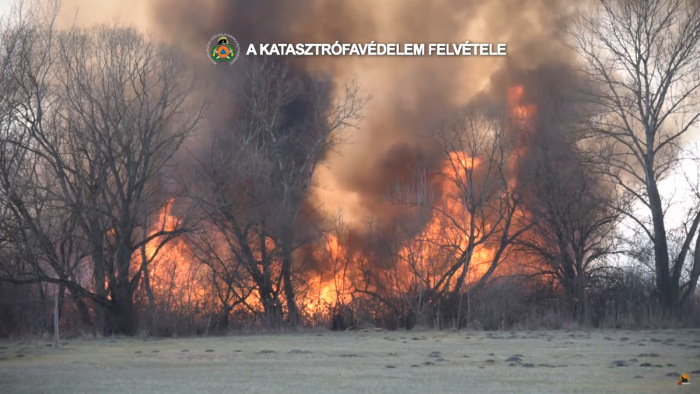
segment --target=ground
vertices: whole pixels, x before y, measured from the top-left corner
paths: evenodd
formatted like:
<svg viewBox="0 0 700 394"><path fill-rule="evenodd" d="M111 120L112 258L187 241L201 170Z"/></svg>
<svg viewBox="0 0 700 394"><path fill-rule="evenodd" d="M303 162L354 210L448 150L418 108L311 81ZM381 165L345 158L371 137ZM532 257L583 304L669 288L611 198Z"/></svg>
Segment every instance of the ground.
<svg viewBox="0 0 700 394"><path fill-rule="evenodd" d="M171 339L79 339L62 341L58 349L46 341L0 341L0 393L314 393L318 392L377 393L465 393L509 392L525 393L606 392L700 392L700 330L618 331L520 331L516 332L432 331L390 331L372 330L344 332L314 332ZM679 386L677 382L682 372L688 373L691 385Z"/></svg>

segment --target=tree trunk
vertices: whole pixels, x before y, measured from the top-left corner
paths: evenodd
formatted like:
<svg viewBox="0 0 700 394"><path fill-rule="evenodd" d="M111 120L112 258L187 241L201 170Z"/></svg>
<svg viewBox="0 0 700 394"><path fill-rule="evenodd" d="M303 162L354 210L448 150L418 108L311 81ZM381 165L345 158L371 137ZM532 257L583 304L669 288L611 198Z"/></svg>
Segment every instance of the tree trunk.
<svg viewBox="0 0 700 394"><path fill-rule="evenodd" d="M282 261L281 273L283 277L283 283L288 312L288 322L290 326L295 327L300 323L300 315L296 304L295 293L292 282L291 275L291 271L292 259L291 252L285 251Z"/></svg>
<svg viewBox="0 0 700 394"><path fill-rule="evenodd" d="M273 291L267 284L262 284L258 283L260 297L263 308L264 317L267 325L271 327L277 327L281 321L281 312L280 303Z"/></svg>
<svg viewBox="0 0 700 394"><path fill-rule="evenodd" d="M58 294L58 315L59 319L62 317L63 313L64 306L65 300L65 293L66 289L65 285L61 284L59 287Z"/></svg>
<svg viewBox="0 0 700 394"><path fill-rule="evenodd" d="M110 286L112 299L111 305L109 309L110 314L108 323L106 328L109 334L122 334L132 336L136 334L137 325L136 322L136 316L134 312L132 284L130 282L130 274L131 253L127 248L123 248L117 252L117 258L115 264L118 264L116 283Z"/></svg>
<svg viewBox="0 0 700 394"><path fill-rule="evenodd" d="M226 304L225 304L221 313L218 323L218 328L220 332L225 332L228 328L228 324L230 315L232 308Z"/></svg>
<svg viewBox="0 0 700 394"><path fill-rule="evenodd" d="M147 267L143 272L143 282L145 291L147 296L148 304L148 319L149 329L152 333L155 328L156 324L156 317L155 300L154 296L153 291L150 284L150 277L149 270Z"/></svg>
<svg viewBox="0 0 700 394"><path fill-rule="evenodd" d="M85 327L89 327L92 331L92 335L96 335L95 326L90 315L88 308L83 299L77 294L71 292L71 295L74 302L78 311L82 323Z"/></svg>
<svg viewBox="0 0 700 394"><path fill-rule="evenodd" d="M672 286L670 274L668 249L662 204L655 180L649 178L652 175L648 174L648 183L649 200L652 217L654 232L654 252L655 262L656 284L657 290L659 294L659 300L664 314L674 314L677 304L677 286Z"/></svg>
<svg viewBox="0 0 700 394"><path fill-rule="evenodd" d="M693 307L694 298L697 287L697 283L700 277L700 232L698 232L695 249L693 255L693 264L691 269L688 287L682 297L681 302L681 307Z"/></svg>
<svg viewBox="0 0 700 394"><path fill-rule="evenodd" d="M95 293L101 300L108 300L108 293L106 287L106 274L104 268L104 261L99 253L93 253L93 278L95 286ZM106 334L108 329L108 325L107 322L109 313L106 307L101 304L96 304L96 323L99 330Z"/></svg>
<svg viewBox="0 0 700 394"><path fill-rule="evenodd" d="M105 327L103 331L105 335L121 334L131 336L136 335L136 322L133 305L129 300L129 302L117 299L112 304L108 309Z"/></svg>
<svg viewBox="0 0 700 394"><path fill-rule="evenodd" d="M586 314L585 305L585 289L584 278L582 274L580 274L573 278L573 281L570 296L571 296L570 303L570 308L571 306L573 320L580 323L584 323Z"/></svg>
<svg viewBox="0 0 700 394"><path fill-rule="evenodd" d="M464 257L464 261L462 264L462 270L453 290L451 298L456 299L461 292L461 288L466 280L471 261L474 251L471 240L474 236L473 232L469 235L471 236L467 252Z"/></svg>
<svg viewBox="0 0 700 394"><path fill-rule="evenodd" d="M140 249L142 270L143 274L143 281L144 289L146 293L148 302L148 329L151 334L154 332L156 324L156 314L154 294L150 282L150 271L148 265L150 263L148 254L147 253L147 238L148 232L144 229L148 228L148 219L147 204L143 203L143 218L142 243L143 243Z"/></svg>

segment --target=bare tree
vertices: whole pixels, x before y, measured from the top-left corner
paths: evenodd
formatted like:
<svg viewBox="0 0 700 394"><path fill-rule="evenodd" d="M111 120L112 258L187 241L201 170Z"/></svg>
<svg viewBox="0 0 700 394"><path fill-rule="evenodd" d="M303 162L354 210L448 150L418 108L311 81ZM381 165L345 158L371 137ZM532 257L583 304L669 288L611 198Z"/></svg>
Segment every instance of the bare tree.
<svg viewBox="0 0 700 394"><path fill-rule="evenodd" d="M417 323L416 314L422 312L413 298L415 289L414 284L421 279L414 279L411 268L405 265L413 260L404 259L402 251L407 242L402 226L398 223L384 223L377 221L370 221L365 224L361 241L346 250L344 259L350 262L350 270L353 274L350 281L356 297L369 309L372 320L376 323L396 329L401 328L410 329Z"/></svg>
<svg viewBox="0 0 700 394"><path fill-rule="evenodd" d="M187 99L191 92L191 82L178 63L176 54L158 48L156 44L147 42L133 30L100 28L86 33L74 32L62 35L59 44L61 56L58 70L62 75L62 115L55 118L56 126L64 126L72 156L48 162L60 183L57 198L66 200L78 216L78 222L88 241L95 270L95 284L98 295L109 294L109 310L117 319L116 330L133 334L134 315L131 309L133 296L148 262L133 267L132 258L142 245L154 241L156 245L155 252L185 229L182 225L169 228L163 222L161 228L145 237L140 236L151 227L148 218L158 219L160 210L173 196L163 193L167 180L167 169L172 157L184 141L193 131L199 118L199 111L187 112ZM46 146L49 151L58 147Z"/></svg>
<svg viewBox="0 0 700 394"><path fill-rule="evenodd" d="M658 184L681 162L678 153L682 149L683 139L700 118L700 3L689 0L602 0L593 12L580 14L570 31L577 50L585 62L585 73L595 91L591 98L601 111L590 122L590 144L601 154L597 155L600 170L629 203L627 207L620 208L620 212L636 223L652 242L654 249L656 284L661 306L668 312L677 311L680 303L696 291L699 269L691 269L696 275L681 284L681 276L688 252L698 232L700 211L691 212L685 227L685 239L678 253L671 256L667 239L666 206ZM643 207L650 219L633 207L638 204ZM692 262L694 267L700 266L700 259Z"/></svg>
<svg viewBox="0 0 700 394"><path fill-rule="evenodd" d="M506 134L503 121L500 117L481 114L469 110L454 123L449 125L438 134L438 142L448 164L442 174L448 187L446 198L453 201L437 209L438 215L454 229L455 238L449 243L458 252L456 262L439 282L446 283L458 271L460 276L452 290L454 297L459 293L478 249L485 248L491 250L486 268L475 286L476 290L483 286L505 256L511 243L529 228L530 224L523 220L517 183L513 169L518 159L517 150Z"/></svg>
<svg viewBox="0 0 700 394"><path fill-rule="evenodd" d="M275 220L276 201L269 176L271 164L258 154L255 135L235 132L215 138L204 156L198 159L195 167L192 194L201 216L200 224L201 230L189 237L198 260L211 267L214 273L225 282L243 282L242 288L248 287L253 290L253 299L246 300L243 293L238 293L239 299L232 302L245 302L254 314L260 314L266 324L274 326L280 324L282 317L280 251L270 229Z"/></svg>
<svg viewBox="0 0 700 394"><path fill-rule="evenodd" d="M584 166L573 147L564 145L554 150L545 139L538 150L537 160L528 177L529 192L525 204L534 219L532 231L528 231L516 242L525 248L526 254L536 257L535 271L553 277L561 286L573 319L583 322L587 314L586 289L593 283L592 276L605 267L600 264L604 257L615 252L616 229L621 215L610 207L607 190L600 187L597 180Z"/></svg>
<svg viewBox="0 0 700 394"><path fill-rule="evenodd" d="M424 192L404 193L408 198L403 204L414 205L429 202L433 218L425 224L425 228L418 238L411 241L423 245L420 251L412 251L416 246L403 249L402 253L408 258L415 273L424 276L420 281L429 302L442 305L447 318L456 319L458 325L464 317L461 313L464 290L477 291L484 286L510 251L514 241L531 226L522 211L515 170L519 153L505 131L505 117L485 112L480 109L471 108L464 111L459 117L439 128L432 136L444 160L444 167L434 175L443 188L440 199L428 197ZM422 269L420 262L426 258L430 261L428 269ZM428 245L434 253L429 256L421 255ZM418 182L422 189L427 189L425 182ZM411 201L410 196L421 197ZM468 279L475 281L468 286Z"/></svg>
<svg viewBox="0 0 700 394"><path fill-rule="evenodd" d="M230 233L221 221L216 219L213 215L201 222L200 230L187 235L187 243L192 250L194 259L208 268L212 291L221 307L217 325L220 330L225 330L228 326L231 313L240 305L253 314L257 312L256 305L251 301L253 293L257 291L260 296L261 285L249 280L251 272L251 265L243 263L249 260L239 258L241 254L237 243L230 237ZM261 261L263 267L270 267L266 262ZM269 296L275 298L273 290ZM266 288L264 282L262 288ZM264 271L261 276L265 277ZM252 275L259 278L259 275Z"/></svg>
<svg viewBox="0 0 700 394"><path fill-rule="evenodd" d="M0 96L0 194L2 198L1 216L4 246L4 251L10 253L9 258L3 259L1 278L7 280L18 280L29 277L36 279L47 270L65 281L75 281L80 276L79 271L81 260L80 242L70 236L76 225L74 220L63 220L56 206L49 201L46 194L34 186L41 176L39 165L39 156L32 148L29 118L36 117L37 103L46 97L45 90L50 72L50 64L41 62L27 54L32 37L42 35L51 43L54 37L51 23L56 15L57 9L55 4L46 7L34 2L17 2L2 27L0 41L2 48L2 58L0 73L0 86L3 92ZM85 325L91 321L88 310L76 288L61 283L58 289L62 309L65 290L69 290ZM37 23L37 17L51 22L43 26ZM37 250L47 249L48 254L41 257Z"/></svg>
<svg viewBox="0 0 700 394"><path fill-rule="evenodd" d="M396 257L398 265L405 267L404 272L405 276L398 280L409 287L403 290L416 316L416 324L423 325L434 323L430 320L434 316L435 297L436 289L432 286L439 282L440 275L446 271L454 256L444 252L440 242L436 242L441 229L435 226L429 227L434 213L432 208L436 202L433 183L426 169L419 169L411 185L403 185L399 182L395 184L389 196L389 200L395 205L413 207L411 214L396 223L393 236L397 239L392 244L394 248L392 252Z"/></svg>
<svg viewBox="0 0 700 394"><path fill-rule="evenodd" d="M226 227L235 225L235 243L246 256L238 256L244 258L260 289L263 285L274 303L278 289L266 272L254 270L260 259L252 255L256 250L268 264L279 257L279 273L287 309L287 319L292 326L300 320L293 282L293 255L299 246L309 241L298 232L302 210L312 187L313 174L327 152L339 142L339 132L357 120L365 100L357 95L357 87L349 86L338 101L333 101L330 82L293 69L287 62L264 58L242 65L241 78L233 87L237 106L237 113L233 121L232 140L218 139L217 146L228 146L231 153L219 163L238 163L227 167L239 167L240 177L234 180L231 173L217 165L203 166L208 179L214 181L212 193L223 201L211 206L224 218ZM257 235L252 240L258 247L251 248L251 231ZM209 157L222 157L220 153Z"/></svg>
<svg viewBox="0 0 700 394"><path fill-rule="evenodd" d="M19 110L13 118L18 131L6 143L26 151L33 158L33 166L22 195L5 183L5 193L12 193L12 208L33 239L35 262L33 275L10 278L16 282L37 280L57 283L97 303L104 319L103 327L106 332L134 333L136 328L133 297L147 264L133 264L135 253L145 243L157 243L156 250L183 231L183 227L161 228L142 238L152 225L146 218L157 219L159 210L170 198L164 193L166 171L172 157L184 140L194 129L200 113L187 111L186 105L191 86L175 55L162 47L147 41L133 30L102 27L87 31L71 30L59 33L53 30L56 9L46 20L39 20L27 30L27 37L44 37L39 43L31 39L23 41L14 77L17 82ZM60 270L57 256L64 238L80 246L71 264L88 261L92 276L92 284ZM49 224L55 220L64 234L57 235ZM39 58L31 54L38 50L46 55ZM50 207L52 215L39 208Z"/></svg>

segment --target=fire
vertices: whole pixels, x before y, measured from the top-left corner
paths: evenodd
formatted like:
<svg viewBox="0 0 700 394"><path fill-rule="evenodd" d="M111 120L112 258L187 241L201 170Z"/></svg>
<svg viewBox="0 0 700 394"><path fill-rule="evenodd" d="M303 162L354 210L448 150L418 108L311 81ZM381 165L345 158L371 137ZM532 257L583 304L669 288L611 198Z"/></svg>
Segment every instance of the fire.
<svg viewBox="0 0 700 394"><path fill-rule="evenodd" d="M193 308L201 308L211 300L207 299L211 293L208 288L205 274L199 265L193 264L193 257L190 249L182 238L175 238L164 244L162 237L157 237L148 242L145 248L145 257L150 263L147 267L151 289L155 298L167 309L184 311ZM175 216L171 214L172 201L169 201L161 210L158 221L149 232L147 236L152 236L160 231L174 231L181 225L180 220ZM140 267L144 259L141 250L135 252L132 258L132 266Z"/></svg>
<svg viewBox="0 0 700 394"><path fill-rule="evenodd" d="M443 166L443 172L452 177L463 178L467 176L467 172L471 170L480 163L479 159L471 156L464 152L450 152L449 158Z"/></svg>
<svg viewBox="0 0 700 394"><path fill-rule="evenodd" d="M385 281L396 294L405 294L418 288L434 286L440 282L440 289L453 289L462 279L461 288L465 290L481 279L493 261L496 252L491 245L485 244L471 247L471 241L477 241L482 234L491 230L490 225L486 220L475 226L467 208L473 180L476 185L485 162L468 152L454 151L449 154L442 166L442 197L428 222L420 224L421 232L409 240L403 240L400 248L396 251L394 265L381 274L390 279ZM155 298L172 310L185 310L194 308L199 311L211 310L217 304L210 275L202 265L194 263L195 257L183 238L178 238L168 242L157 251L161 239L153 239L145 248L146 259L153 260L148 267L150 283ZM349 305L362 277L362 259L367 257L358 252L349 252L344 240L333 234L327 234L315 258L324 262L325 272L312 275L306 282L305 298L300 298L302 310L309 316L326 316L336 305ZM530 128L537 109L536 105L525 102L525 92L523 86L515 86L507 90L507 99L512 120L523 128ZM171 212L172 201L162 209L157 222L149 231L149 237L159 231L176 229L181 223ZM458 268L445 281L441 280L454 264L466 254L467 272L463 273L464 265ZM261 304L253 292L244 302L252 308L257 308ZM137 251L132 258L134 269L139 268L143 260L141 251ZM265 241L268 251L275 248L274 241L269 237ZM517 156L508 161L512 171L518 164ZM521 144L518 152L528 148L526 144ZM508 184L515 188L515 177Z"/></svg>
<svg viewBox="0 0 700 394"><path fill-rule="evenodd" d="M531 122L537 111L537 106L533 104L525 104L524 93L525 93L524 86L514 86L508 89L507 96L507 103L510 110L511 117L522 126L529 128L532 127Z"/></svg>
<svg viewBox="0 0 700 394"><path fill-rule="evenodd" d="M464 152L451 152L443 165L442 172L446 179L444 193L446 197L441 203L439 210L445 214L433 214L430 221L422 226L423 230L410 240L404 242L404 246L398 250L395 266L386 270L385 274L392 276L393 289L397 294L407 292L437 283L447 270L464 252L469 246L469 235L466 231L469 227L469 215L464 206L462 199L466 191L458 186L468 184L467 179L476 176L476 171L481 164L481 160ZM307 309L312 310L323 305L333 306L339 303L346 304L350 301L351 275L360 265L359 261L363 256L349 255L346 249L336 236L328 234L323 246L324 256L331 270L318 276L313 281L313 292L314 302ZM494 254L491 249L481 246L474 249L470 254L468 271L464 278L467 285L476 281L483 275L493 259ZM462 272L460 268L441 287L452 288L458 281ZM455 226L455 221L461 225Z"/></svg>
<svg viewBox="0 0 700 394"><path fill-rule="evenodd" d="M444 193L446 197L441 208L445 215L434 215L431 221L420 236L425 241L430 244L437 245L445 244L454 246L452 260L459 257L469 246L470 238L467 232L470 227L469 222L471 217L464 205L465 195L473 191L466 190L470 180L476 177L475 172L481 163L480 159L463 152L451 152L448 159L443 165L443 173L451 180L459 180L458 182L450 181L446 182ZM493 253L489 248L477 247L471 253L469 267L466 277L468 282L478 280L485 272L493 257ZM420 258L430 265L440 258L440 250L426 250ZM461 273L461 267L454 276L458 278ZM481 231L488 231L488 225ZM451 283L452 287L456 283Z"/></svg>
<svg viewBox="0 0 700 394"><path fill-rule="evenodd" d="M526 103L524 86L517 85L508 89L507 94L507 103L510 113L512 124L516 132L520 137L519 145L517 149L518 154L510 159L509 164L511 171L517 170L519 158L523 156L528 149L531 142L532 135L534 131L534 119L537 112L537 105ZM508 181L511 188L515 188L518 180L514 177Z"/></svg>
<svg viewBox="0 0 700 394"><path fill-rule="evenodd" d="M442 173L446 180L443 184L443 200L437 210L441 214L434 214L420 233L410 240L398 251L396 265L394 286L398 292L410 290L411 286L419 286L435 284L470 246L470 235L474 237L475 243L483 233L492 230L488 222L474 226L470 223L471 217L465 205L471 187L478 183L479 169L483 164L480 158L466 152L456 151L450 153L442 166ZM508 173L515 174L519 162L519 158L527 149L534 118L537 112L537 105L527 102L524 87L519 85L507 89L507 102L512 125L523 131L521 143L516 152L508 162ZM492 264L496 252L491 246L482 244L473 248L467 257L468 271L462 276L464 267L460 267L443 286L453 289L459 279L464 278L463 288L468 288L470 283L474 283L480 280ZM315 289L319 303L333 304L340 301L347 301L338 298L339 288L346 285L347 278L336 271L325 276L317 276ZM329 236L325 246L331 266L344 254L343 247L335 236ZM512 188L516 187L516 176L511 176L507 185ZM518 210L516 215L523 216L523 212ZM477 229L474 233L470 234L470 229ZM505 267L506 272L513 268Z"/></svg>
<svg viewBox="0 0 700 394"><path fill-rule="evenodd" d="M327 261L331 269L327 273L318 275L316 279L312 280L310 295L311 301L306 308L308 313L312 314L339 304L347 304L350 300L350 294L351 284L348 276L350 267L347 260L347 249L341 245L337 237L333 234L327 234L325 238L324 248L325 254L319 257Z"/></svg>

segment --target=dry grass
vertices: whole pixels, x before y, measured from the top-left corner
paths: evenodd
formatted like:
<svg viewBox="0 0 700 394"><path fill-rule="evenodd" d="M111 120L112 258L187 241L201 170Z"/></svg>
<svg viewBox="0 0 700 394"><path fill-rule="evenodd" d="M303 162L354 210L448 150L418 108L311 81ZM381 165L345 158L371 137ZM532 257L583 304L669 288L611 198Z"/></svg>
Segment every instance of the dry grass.
<svg viewBox="0 0 700 394"><path fill-rule="evenodd" d="M371 330L339 333L304 333L154 340L127 339L77 340L66 342L58 349L46 346L46 342L0 342L0 392L5 393L234 393L253 392L257 393L368 392L395 393L498 392L536 393L549 392L665 392L673 390L695 392L700 386L700 330L622 331L447 332L431 331L407 331L391 332ZM691 386L677 387L678 374L685 371L690 374ZM521 361L505 361L516 354ZM625 361L622 367L614 365L617 360Z"/></svg>

